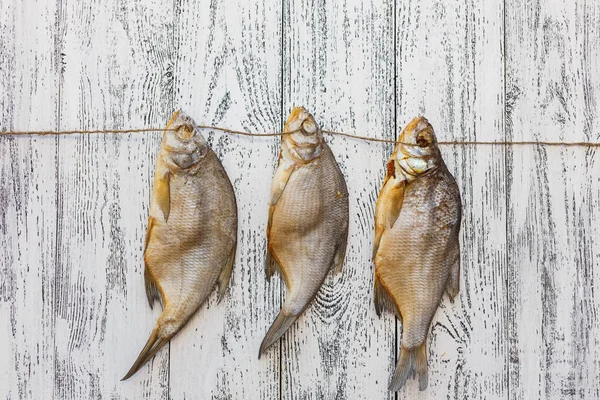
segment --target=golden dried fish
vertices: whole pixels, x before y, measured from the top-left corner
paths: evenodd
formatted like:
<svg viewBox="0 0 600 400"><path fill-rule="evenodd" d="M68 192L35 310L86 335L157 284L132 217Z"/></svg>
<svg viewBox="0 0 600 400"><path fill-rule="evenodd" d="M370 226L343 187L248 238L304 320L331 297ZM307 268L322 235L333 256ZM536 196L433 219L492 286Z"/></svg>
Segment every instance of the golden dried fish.
<svg viewBox="0 0 600 400"><path fill-rule="evenodd" d="M223 297L230 279L237 241L237 211L234 191L227 175L216 155L210 148L192 119L180 112L176 112L166 127L177 131L165 130L157 160L144 253L146 293L151 309L155 300L159 300L164 308L146 345L123 380L127 379L140 369L167 342L184 326L209 296L214 287L218 285L219 301Z"/></svg>
<svg viewBox="0 0 600 400"><path fill-rule="evenodd" d="M419 117L412 120L402 132L400 140L388 162L386 177L378 198L376 207L375 240L373 252L375 265L375 305L378 316L384 307L395 313L402 322L403 330L400 356L389 389L395 391L399 390L410 375L419 374L419 390L424 390L428 383L426 340L431 322L445 290L453 300L458 292L460 263L459 234L461 215L461 202L459 189L454 178L448 170L440 154L433 128L425 118Z"/></svg>
<svg viewBox="0 0 600 400"><path fill-rule="evenodd" d="M285 333L292 324L308 306L317 293L330 269L341 270L345 254L348 231L348 195L345 181L330 149L323 139L321 131L311 114L301 107L295 107L286 122L285 132L291 132L282 137L281 149L278 166L272 184L267 237L268 242L266 272L269 279L277 270L285 280L287 291L286 300L279 314L268 331L260 347L259 356Z"/></svg>

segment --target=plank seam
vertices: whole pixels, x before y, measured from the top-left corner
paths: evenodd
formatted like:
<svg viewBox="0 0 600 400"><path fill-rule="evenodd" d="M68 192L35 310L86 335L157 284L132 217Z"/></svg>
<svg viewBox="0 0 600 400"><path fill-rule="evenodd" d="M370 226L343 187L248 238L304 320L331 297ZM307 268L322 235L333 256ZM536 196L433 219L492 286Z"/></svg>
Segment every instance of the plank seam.
<svg viewBox="0 0 600 400"><path fill-rule="evenodd" d="M505 266L506 270L505 274L506 290L506 321L504 331L506 340L505 345L506 368L505 372L507 377L506 382L506 396L507 400L511 398L510 350L510 331L508 318L510 318L510 291L508 287L510 275L509 257L508 218L509 195L508 190L508 147L503 148L504 164L504 180L505 202L505 242L506 246L505 251ZM503 41L502 46L503 68L503 100L502 111L503 109L502 122L503 138L505 142L508 141L506 125L507 109L507 57L506 34L506 0L504 0L502 12L502 35Z"/></svg>
<svg viewBox="0 0 600 400"><path fill-rule="evenodd" d="M57 282L60 263L59 240L59 219L61 186L61 182L59 178L60 170L60 137L56 137L55 155L56 159L55 164L56 189L55 204L55 213L56 217L54 230L55 236L54 253L53 257L54 261L53 292L53 296L52 313L53 317L52 326L54 331L52 340L53 344L53 353L54 378L52 384L52 397L56 399L57 393L57 371L58 367L57 362L56 329L56 322L58 315L58 289ZM57 73L57 99L56 112L57 116L55 125L57 130L61 129L62 101L62 87L64 79L63 70L63 62L61 49L62 45L63 5L61 0L56 0L56 10L55 47L55 73Z"/></svg>

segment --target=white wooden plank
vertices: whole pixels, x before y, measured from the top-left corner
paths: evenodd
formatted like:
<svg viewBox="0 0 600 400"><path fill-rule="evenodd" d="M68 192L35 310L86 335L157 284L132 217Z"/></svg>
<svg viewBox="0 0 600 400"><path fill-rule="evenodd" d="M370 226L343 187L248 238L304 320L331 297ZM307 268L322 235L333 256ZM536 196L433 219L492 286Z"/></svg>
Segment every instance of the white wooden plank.
<svg viewBox="0 0 600 400"><path fill-rule="evenodd" d="M168 350L162 351L135 376L126 382L119 382L147 340L160 311L150 312L144 290L142 248L146 225L152 172L160 135L156 133L120 136L111 134L61 137L59 142L58 255L56 282L56 398L152 398L168 398ZM60 116L60 127L64 129L117 128L164 125L171 113L172 99L173 9L162 2L128 1L106 1L101 4L66 0L61 2L61 36L62 70Z"/></svg>
<svg viewBox="0 0 600 400"><path fill-rule="evenodd" d="M510 398L545 399L598 398L600 394L600 370L599 359L600 325L597 318L600 307L600 299L594 289L598 284L597 268L600 254L598 202L599 194L598 149L531 146L514 148L508 152L507 166L509 170L508 205L508 237L510 328L511 351L510 366ZM533 2L512 0L507 2L507 119L508 137L515 140L537 140L598 141L600 134L598 98L600 93L600 3L584 1L565 2L552 0Z"/></svg>
<svg viewBox="0 0 600 400"><path fill-rule="evenodd" d="M188 398L277 399L280 391L279 354L272 352L258 360L259 345L266 330L279 309L280 285L275 281L267 285L264 267L265 239L271 172L276 162L278 142L275 138L234 137L206 132L213 148L221 160L234 186L238 207L238 247L227 296L217 305L215 292L171 344L171 396L176 399ZM175 74L176 90L175 104L193 116L198 123L216 125L256 132L281 130L281 3L273 0L262 2L215 2L187 0L178 3L176 46L178 50Z"/></svg>
<svg viewBox="0 0 600 400"><path fill-rule="evenodd" d="M57 139L50 137L0 137L0 368L0 399L35 399L52 397L54 377L53 312L54 294L55 246L56 157ZM58 106L58 71L54 48L56 33L56 4L43 1L0 2L0 130L31 129L45 129L57 127L56 111Z"/></svg>
<svg viewBox="0 0 600 400"><path fill-rule="evenodd" d="M387 390L388 379L391 374L394 354L395 322L389 314L378 320L373 303L373 265L371 259L375 202L384 173L384 165L394 146L326 136L346 179L350 198L350 217L349 242L342 274L330 274L312 304L282 339L282 398L369 399L394 398ZM296 105L305 105L323 128L380 138L394 139L394 34L393 1L374 0L365 2L317 2L305 1L287 2L284 17L285 24L284 117Z"/></svg>
<svg viewBox="0 0 600 400"><path fill-rule="evenodd" d="M463 217L461 229L461 266L460 299L452 304L445 295L432 324L428 341L429 387L423 392L419 392L417 382L409 380L399 397L420 399L459 398L500 399L507 397L506 278L506 226L504 149L500 146L442 146L442 153L461 190ZM504 141L504 123L503 0L483 2L462 1L449 3L432 0L400 1L397 11L398 135L410 119L418 115L425 115L432 124L440 141L462 140ZM403 327L399 324L399 339Z"/></svg>

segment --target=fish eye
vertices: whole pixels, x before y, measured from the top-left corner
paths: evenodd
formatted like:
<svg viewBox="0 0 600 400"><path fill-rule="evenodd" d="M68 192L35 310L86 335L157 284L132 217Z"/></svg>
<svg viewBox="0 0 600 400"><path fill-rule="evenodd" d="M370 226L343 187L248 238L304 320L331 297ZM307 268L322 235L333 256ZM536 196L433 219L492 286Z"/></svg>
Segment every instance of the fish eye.
<svg viewBox="0 0 600 400"><path fill-rule="evenodd" d="M417 135L416 142L417 146L422 147L420 148L428 147L430 143L429 142L427 139L420 135L418 137Z"/></svg>

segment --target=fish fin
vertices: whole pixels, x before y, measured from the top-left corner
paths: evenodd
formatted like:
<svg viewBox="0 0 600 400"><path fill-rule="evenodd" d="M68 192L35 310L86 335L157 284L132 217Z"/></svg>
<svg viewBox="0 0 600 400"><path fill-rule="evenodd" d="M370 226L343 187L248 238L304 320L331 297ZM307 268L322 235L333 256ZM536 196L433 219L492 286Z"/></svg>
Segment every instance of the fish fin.
<svg viewBox="0 0 600 400"><path fill-rule="evenodd" d="M152 276L147 263L145 263L144 275L145 287L147 297L150 308L153 309L154 300L158 300L161 304L162 307L164 305L162 295L160 291L156 282Z"/></svg>
<svg viewBox="0 0 600 400"><path fill-rule="evenodd" d="M402 207L405 185L405 180L391 179L387 177L379 194L375 211L375 235L372 256L374 260L378 250L381 238L386 230L392 228L400 213ZM389 165L392 161L388 162L388 171Z"/></svg>
<svg viewBox="0 0 600 400"><path fill-rule="evenodd" d="M122 381L126 380L136 373L145 363L151 359L164 344L168 342L173 335L163 336L159 333L160 329L157 325L152 332L146 344L136 360L133 365L127 373L122 379Z"/></svg>
<svg viewBox="0 0 600 400"><path fill-rule="evenodd" d="M267 250L265 268L266 266L266 275L268 280L270 280L272 276L276 273L280 273L280 276L284 277L281 267L279 263L275 257L268 248Z"/></svg>
<svg viewBox="0 0 600 400"><path fill-rule="evenodd" d="M401 315L398 309L396 304L392 298L379 279L377 275L375 275L374 284L374 300L376 312L378 317L380 317L383 311L386 309L392 312L396 315L398 319L402 320Z"/></svg>
<svg viewBox="0 0 600 400"><path fill-rule="evenodd" d="M452 303L459 291L460 285L460 250L458 242L453 246L447 255L447 260L446 262L450 264L450 272L446 286L446 290Z"/></svg>
<svg viewBox="0 0 600 400"><path fill-rule="evenodd" d="M168 221L170 210L170 172L166 171L157 177L154 182L154 194L157 204L159 208L162 212L164 217L165 222Z"/></svg>
<svg viewBox="0 0 600 400"><path fill-rule="evenodd" d="M235 260L236 249L237 245L234 245L229 257L226 263L222 269L218 278L218 302L220 302L224 296L228 287L232 272L234 260Z"/></svg>
<svg viewBox="0 0 600 400"><path fill-rule="evenodd" d="M419 390L422 391L426 389L428 385L428 371L427 362L426 345L424 342L421 346L411 349L407 349L401 346L400 356L393 376L389 386L389 391L399 391L404 385L409 376L418 374L419 382Z"/></svg>
<svg viewBox="0 0 600 400"><path fill-rule="evenodd" d="M270 233L272 224L272 219L275 205L281 196L290 177L296 166L294 163L286 162L281 152L280 151L279 163L272 182L271 192L271 196L266 233L267 243L266 266L266 275L269 280L275 272L279 272L283 276L281 267L278 262L272 254L269 248Z"/></svg>
<svg viewBox="0 0 600 400"><path fill-rule="evenodd" d="M343 266L346 253L348 237L348 228L346 228L346 231L343 237L343 241L338 245L334 258L332 267L335 273L341 272Z"/></svg>
<svg viewBox="0 0 600 400"><path fill-rule="evenodd" d="M272 217L274 209L274 207L270 205L268 215L268 219L266 231L267 245L268 247L270 237L270 233L272 225ZM269 251L268 249L267 247L267 251Z"/></svg>
<svg viewBox="0 0 600 400"><path fill-rule="evenodd" d="M297 319L300 315L285 315L282 309L266 334L261 344L258 358L260 359L261 355L273 344L283 336L283 335L289 328Z"/></svg>
<svg viewBox="0 0 600 400"><path fill-rule="evenodd" d="M273 207L277 202L281 196L293 171L295 170L296 164L292 162L286 161L280 154L280 160L272 182L271 191L270 206Z"/></svg>
<svg viewBox="0 0 600 400"><path fill-rule="evenodd" d="M145 254L151 235L152 230L154 226L155 220L154 216L153 218L151 215L148 219L148 224L145 236L144 243L143 254Z"/></svg>

